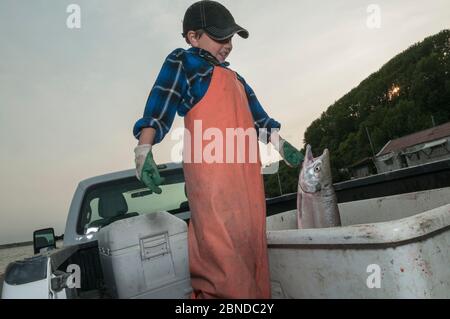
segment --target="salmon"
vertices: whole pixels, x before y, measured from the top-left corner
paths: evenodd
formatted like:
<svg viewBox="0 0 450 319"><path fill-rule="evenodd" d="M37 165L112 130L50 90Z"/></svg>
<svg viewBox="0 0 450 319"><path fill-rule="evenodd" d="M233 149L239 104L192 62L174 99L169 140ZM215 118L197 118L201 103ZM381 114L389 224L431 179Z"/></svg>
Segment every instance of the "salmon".
<svg viewBox="0 0 450 319"><path fill-rule="evenodd" d="M297 203L297 220L299 229L308 228L321 228L341 226L341 222L337 202L337 198L333 187L329 153L328 148L324 150L323 154L316 158L314 158L311 150L311 146L307 144L304 162L299 177Z"/></svg>

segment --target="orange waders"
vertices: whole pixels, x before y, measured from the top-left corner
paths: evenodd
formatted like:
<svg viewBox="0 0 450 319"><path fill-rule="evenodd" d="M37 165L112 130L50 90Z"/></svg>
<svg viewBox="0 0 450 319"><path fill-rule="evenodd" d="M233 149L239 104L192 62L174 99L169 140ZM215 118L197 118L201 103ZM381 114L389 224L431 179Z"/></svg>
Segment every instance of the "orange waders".
<svg viewBox="0 0 450 319"><path fill-rule="evenodd" d="M191 134L191 139L184 139L184 161L183 165L191 213L189 228L189 260L193 293L192 298L271 298L266 236L266 213L264 187L257 140L256 142L256 161L249 161L249 143L245 143L245 148L234 142L234 163L227 163L226 146L226 128L254 129L254 122L243 85L231 70L215 66L207 93L184 117L185 127ZM203 158L200 163L195 163L193 153L195 140L200 144L199 148L202 153L210 142L194 134L194 121L201 121L201 135L208 129L222 133L223 139L223 150L223 162L206 162ZM245 152L246 157L244 163L240 163L235 159L238 151ZM191 152L186 152L186 147L190 147Z"/></svg>

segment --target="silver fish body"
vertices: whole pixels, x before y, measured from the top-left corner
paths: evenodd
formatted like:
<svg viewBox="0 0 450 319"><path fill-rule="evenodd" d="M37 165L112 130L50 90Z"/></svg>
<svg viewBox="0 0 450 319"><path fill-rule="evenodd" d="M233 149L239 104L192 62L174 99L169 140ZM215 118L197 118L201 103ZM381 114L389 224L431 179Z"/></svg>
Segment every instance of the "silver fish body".
<svg viewBox="0 0 450 319"><path fill-rule="evenodd" d="M305 157L299 178L298 186L297 209L297 214L298 228L321 228L341 226L341 222L337 202L337 198L332 183L332 178L330 164L329 152L326 148L322 155L316 158L313 157L310 145L307 145Z"/></svg>

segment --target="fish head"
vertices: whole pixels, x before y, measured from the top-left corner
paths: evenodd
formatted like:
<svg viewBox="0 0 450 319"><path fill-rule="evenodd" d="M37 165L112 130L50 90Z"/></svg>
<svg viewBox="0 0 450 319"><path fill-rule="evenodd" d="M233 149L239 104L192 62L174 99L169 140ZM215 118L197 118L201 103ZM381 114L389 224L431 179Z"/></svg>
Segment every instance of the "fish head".
<svg viewBox="0 0 450 319"><path fill-rule="evenodd" d="M308 144L306 148L305 158L304 159L302 169L300 174L299 183L302 189L307 192L312 193L319 192L322 188L327 187L332 184L332 179L330 162L330 158L328 149L324 150L323 154L318 157L314 158L311 150L311 146Z"/></svg>

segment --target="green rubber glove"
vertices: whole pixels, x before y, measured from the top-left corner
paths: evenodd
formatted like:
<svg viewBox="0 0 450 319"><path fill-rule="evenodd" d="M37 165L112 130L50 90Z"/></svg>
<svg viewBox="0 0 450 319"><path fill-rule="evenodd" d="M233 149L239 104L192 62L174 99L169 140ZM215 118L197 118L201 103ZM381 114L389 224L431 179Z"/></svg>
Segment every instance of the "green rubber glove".
<svg viewBox="0 0 450 319"><path fill-rule="evenodd" d="M151 149L151 145L147 144L142 145L138 145L135 149L136 174L137 178L141 181L148 187L151 192L158 194L162 194L162 189L158 186L164 183L164 179L160 175L156 164L153 158L153 155Z"/></svg>
<svg viewBox="0 0 450 319"><path fill-rule="evenodd" d="M282 144L280 154L288 166L293 167L297 167L303 162L304 158L304 154L303 154L288 142L286 140L282 140Z"/></svg>

